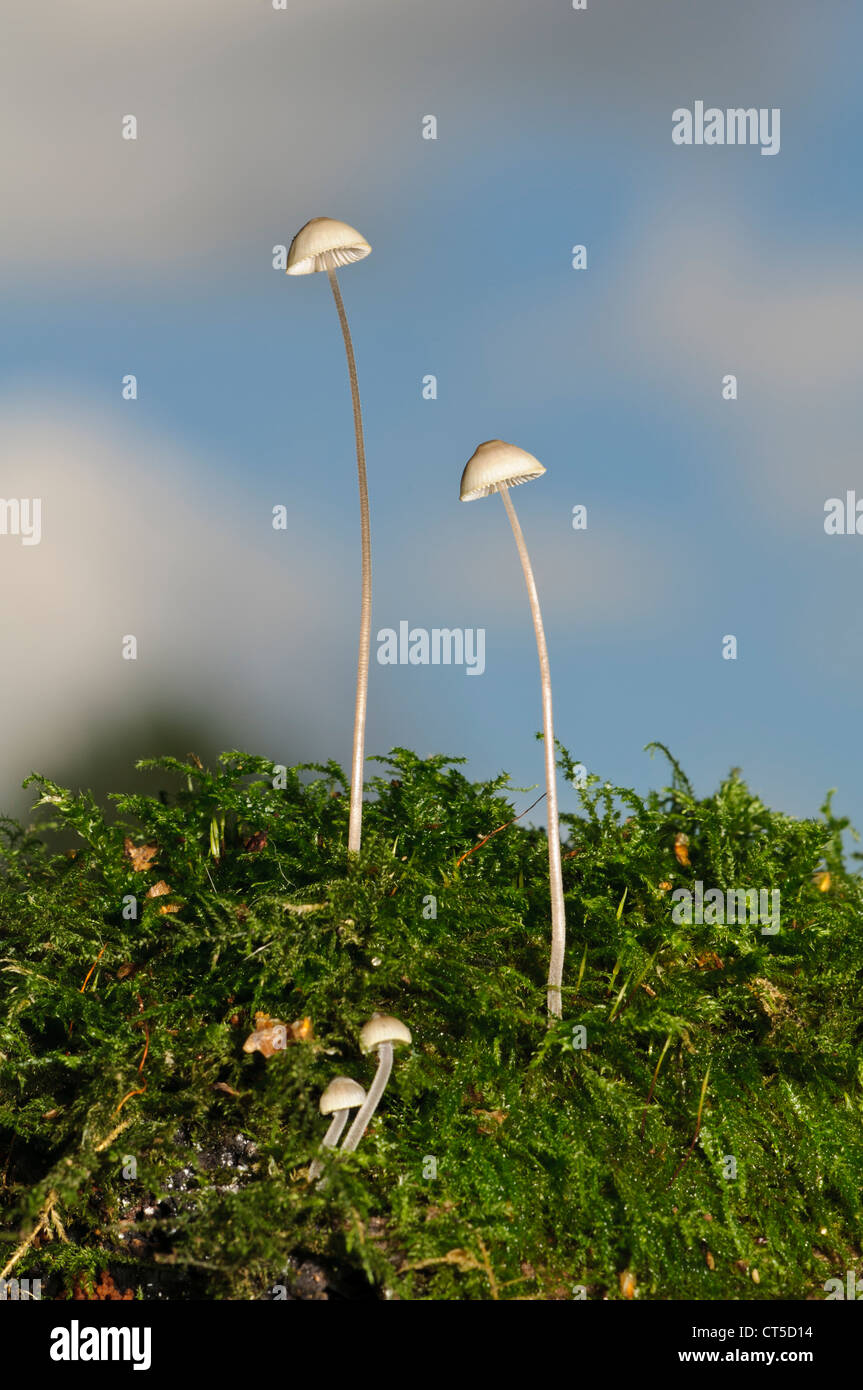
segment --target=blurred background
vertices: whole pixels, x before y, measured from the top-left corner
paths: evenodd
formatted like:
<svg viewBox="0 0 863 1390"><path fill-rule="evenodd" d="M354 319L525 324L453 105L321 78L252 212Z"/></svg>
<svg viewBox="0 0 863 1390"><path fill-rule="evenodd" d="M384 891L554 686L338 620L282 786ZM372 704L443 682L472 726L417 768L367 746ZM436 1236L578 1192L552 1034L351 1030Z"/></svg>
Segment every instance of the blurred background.
<svg viewBox="0 0 863 1390"><path fill-rule="evenodd" d="M550 644L557 736L592 773L644 790L666 776L642 749L650 739L666 741L703 794L733 765L769 803L797 815L814 814L831 786L839 809L863 826L861 538L824 535L824 500L863 488L859 347L863 294L859 144L863 11L851 4L591 0L583 13L564 0L296 0L278 12L269 0L6 1L0 73L0 292L0 496L42 498L42 543L0 535L0 810L27 814L21 780L33 769L75 786L131 788L136 757L240 747L285 762L350 756L359 600L359 524L350 401L338 321L324 275L293 279L273 267L273 251L316 214L347 220L372 242L373 255L341 272L365 412L375 574L373 627L485 627L486 672L468 679L464 667L381 666L372 658L367 753L396 746L466 756L476 778L507 770L520 788L543 782L536 646L517 555L500 500L458 504L460 470L479 441L500 436L538 455L548 475L513 494L536 570ZM694 104L781 108L781 149L673 146L671 111ZM738 376L739 400L722 401L724 374ZM138 661L122 660L123 635L137 636ZM574 505L588 507L588 530L571 529ZM721 659L724 635L738 637L738 660ZM573 245L587 246L588 269L572 270ZM137 141L120 138L126 114L138 118ZM122 399L122 378L137 376L138 400ZM437 117L438 139L422 139L423 116ZM272 529L275 505L288 507L287 530ZM437 400L421 396L426 375L437 376Z"/></svg>

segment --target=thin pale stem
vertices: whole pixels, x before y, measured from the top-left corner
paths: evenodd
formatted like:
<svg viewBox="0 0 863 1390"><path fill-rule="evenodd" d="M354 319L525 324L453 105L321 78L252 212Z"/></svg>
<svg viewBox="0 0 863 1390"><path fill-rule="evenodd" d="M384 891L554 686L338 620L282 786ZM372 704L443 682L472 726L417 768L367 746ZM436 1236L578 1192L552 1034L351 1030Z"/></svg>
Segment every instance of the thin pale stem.
<svg viewBox="0 0 863 1390"><path fill-rule="evenodd" d="M565 915L562 876L556 772L556 759L553 726L550 667L537 589L528 552L516 513L506 485L502 483L499 488L513 531L525 578L536 637L542 686L543 726L548 815L547 828L552 926L552 940L547 992L547 1006L550 1016L562 1016L561 990L565 950Z"/></svg>
<svg viewBox="0 0 863 1390"><path fill-rule="evenodd" d="M355 1118L341 1147L340 1152L352 1151L356 1149L379 1103L387 1084L393 1066L393 1044L388 1042L378 1045L378 1065L376 1073L365 1099Z"/></svg>
<svg viewBox="0 0 863 1390"><path fill-rule="evenodd" d="M322 1149L331 1150L337 1147L338 1141L345 1126L349 1113L349 1108L334 1111L330 1124L322 1141ZM319 1176L323 1168L323 1162L321 1158L315 1158L309 1167L308 1180L313 1181Z"/></svg>
<svg viewBox="0 0 863 1390"><path fill-rule="evenodd" d="M345 347L351 390L355 434L361 517L362 579L361 616L356 691L350 798L348 849L349 854L359 853L361 843L365 731L367 709L371 630L372 579L369 507L363 430L357 373L351 337L336 272L330 268L327 273L337 309Z"/></svg>

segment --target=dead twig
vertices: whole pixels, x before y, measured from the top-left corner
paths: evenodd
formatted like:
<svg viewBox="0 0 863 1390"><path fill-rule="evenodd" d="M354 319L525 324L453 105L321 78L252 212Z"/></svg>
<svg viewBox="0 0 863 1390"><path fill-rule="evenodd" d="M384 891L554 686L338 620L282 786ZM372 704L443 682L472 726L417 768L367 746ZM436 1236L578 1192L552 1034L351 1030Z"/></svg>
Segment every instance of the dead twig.
<svg viewBox="0 0 863 1390"><path fill-rule="evenodd" d="M531 806L521 813L497 828L478 841L478 843L462 855L458 860L455 867L458 869L464 861L496 835L520 819L536 806L548 793L544 791Z"/></svg>
<svg viewBox="0 0 863 1390"><path fill-rule="evenodd" d="M45 1204L31 1233L16 1249L3 1269L0 1273L0 1280L6 1279L17 1263L30 1248L42 1230L46 1228L51 1221L54 1206L57 1201L57 1192L52 1189L49 1193Z"/></svg>

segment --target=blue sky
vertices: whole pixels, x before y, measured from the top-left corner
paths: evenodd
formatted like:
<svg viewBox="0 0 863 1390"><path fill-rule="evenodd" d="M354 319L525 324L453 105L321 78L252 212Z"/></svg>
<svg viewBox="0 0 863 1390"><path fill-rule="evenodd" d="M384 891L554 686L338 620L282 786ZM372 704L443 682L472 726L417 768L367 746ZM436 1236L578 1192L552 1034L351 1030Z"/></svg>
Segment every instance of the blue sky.
<svg viewBox="0 0 863 1390"><path fill-rule="evenodd" d="M666 741L702 792L735 765L768 802L796 814L815 813L827 788L863 828L863 753L856 738L863 663L859 591L863 538L824 536L823 501L862 485L858 372L863 208L856 135L863 102L855 68L863 23L849 4L789 16L785 5L591 5L583 15L557 5L479 0L472 6L297 4L291 16L220 0L195 22L158 0L133 36L121 30L105 0L91 0L90 42L70 68L64 27L37 37L21 4L18 42L42 64L34 93L12 86L21 134L2 171L14 211L0 270L4 293L0 399L3 496L43 494L47 525L38 549L0 537L6 654L9 743L0 766L8 807L22 808L14 787L34 764L87 778L84 752L112 716L125 722L116 757L125 763L137 726L146 745L153 708L178 707L207 728L201 746L246 746L285 760L349 755L358 599L358 525L349 397L337 321L324 276L293 280L271 269L271 249L321 212L353 223L372 241L373 255L340 276L355 341L366 422L375 566L374 624L486 628L486 672L372 665L368 752L401 744L467 756L477 777L506 768L520 787L542 782L535 646L515 547L499 500L458 504L459 472L480 440L502 436L539 456L548 474L514 496L535 565L550 646L558 736L593 772L643 789L661 778L642 745ZM771 159L750 148L675 148L670 139L672 109L694 103L781 107L782 151ZM133 673L119 661L120 634L140 629L141 655ZM268 515L282 501L291 509L288 532L272 533ZM124 111L140 115L135 147L117 134ZM140 400L120 400L123 373L138 374ZM720 400L723 373L739 375L739 400ZM570 269L572 244L588 245L588 271ZM419 138L424 113L439 117L438 141ZM571 531L573 504L588 505L588 531ZM739 660L720 659L723 634L739 637ZM438 376L438 400L421 400L424 374Z"/></svg>

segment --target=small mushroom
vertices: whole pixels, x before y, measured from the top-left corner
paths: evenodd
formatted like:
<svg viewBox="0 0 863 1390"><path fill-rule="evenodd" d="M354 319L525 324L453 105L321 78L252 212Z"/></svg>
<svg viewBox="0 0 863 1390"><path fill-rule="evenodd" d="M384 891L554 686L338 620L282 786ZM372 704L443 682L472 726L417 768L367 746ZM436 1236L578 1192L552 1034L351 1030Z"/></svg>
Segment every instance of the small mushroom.
<svg viewBox="0 0 863 1390"><path fill-rule="evenodd" d="M320 1098L319 1107L321 1115L332 1115L332 1119L322 1142L322 1148L331 1150L336 1148L351 1109L361 1106L367 1097L363 1087L351 1078L344 1076L338 1076L329 1083ZM310 1182L315 1180L321 1173L323 1164L320 1158L316 1158L310 1166L308 1176Z"/></svg>
<svg viewBox="0 0 863 1390"><path fill-rule="evenodd" d="M526 545L508 489L541 476L546 470L536 458L522 449L499 440L491 440L480 445L465 466L460 485L460 501L468 501L499 491L508 515L521 561L534 625L541 676L545 764L548 817L547 829L552 926L552 941L547 990L547 1009L550 1016L559 1018L562 1013L561 991L565 949L565 913L562 879L550 667L537 589Z"/></svg>
<svg viewBox="0 0 863 1390"><path fill-rule="evenodd" d="M372 574L368 492L361 408L354 351L336 271L340 267L362 259L370 254L372 247L356 230L344 222L319 216L306 223L295 236L288 253L286 274L296 276L319 272L327 272L338 315L344 343L352 398L360 504L362 574L360 631L356 693L349 817L348 855L359 853L361 844L361 833L365 737L371 633Z"/></svg>
<svg viewBox="0 0 863 1390"><path fill-rule="evenodd" d="M410 1044L412 1040L410 1030L397 1018L376 1013L363 1027L359 1036L360 1047L363 1053L377 1051L378 1063L375 1075L365 1100L355 1117L341 1148L341 1152L352 1151L356 1149L381 1099L392 1069L394 1044Z"/></svg>

